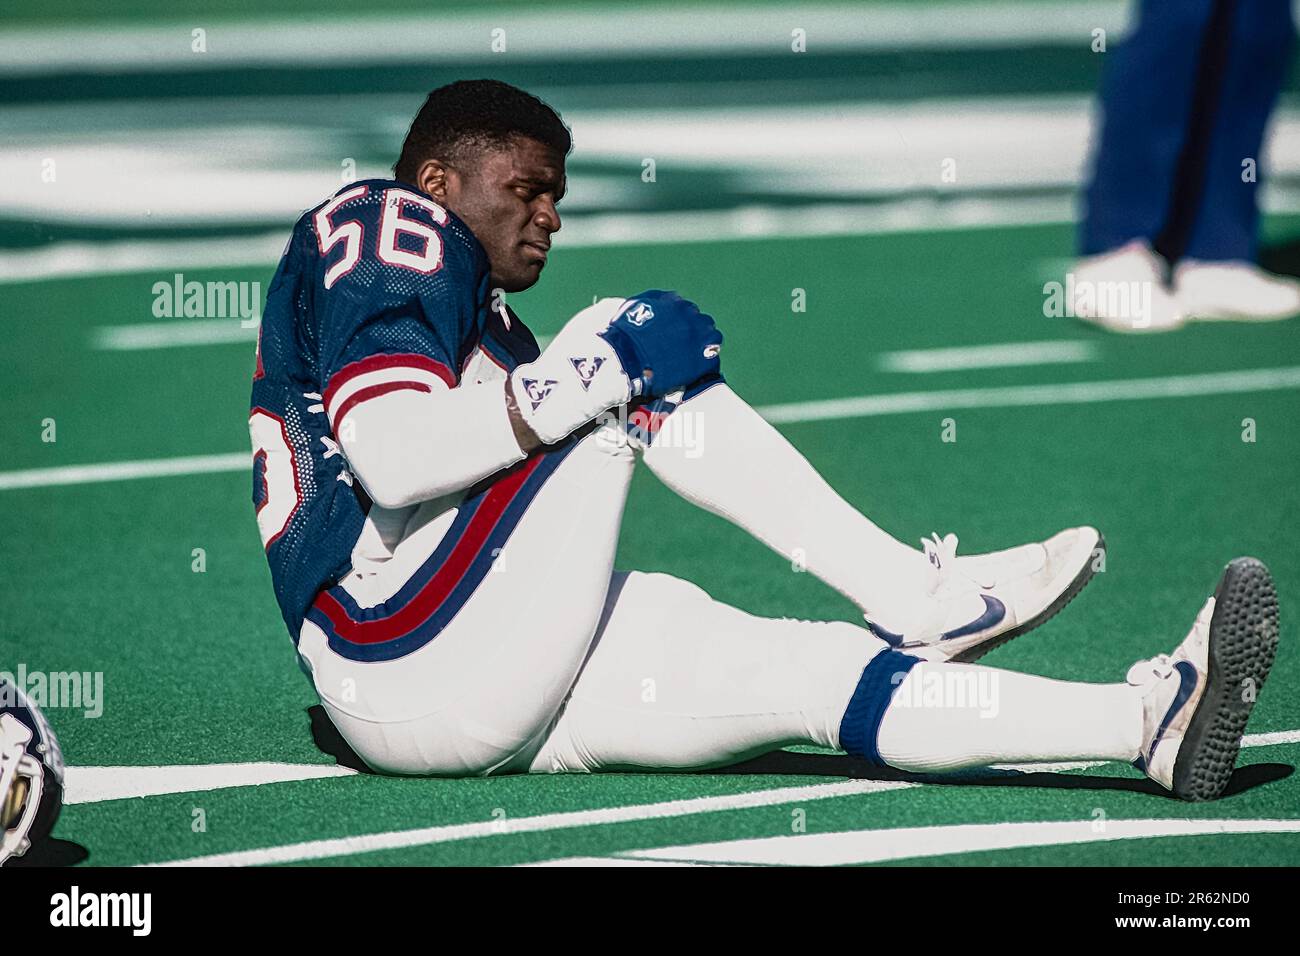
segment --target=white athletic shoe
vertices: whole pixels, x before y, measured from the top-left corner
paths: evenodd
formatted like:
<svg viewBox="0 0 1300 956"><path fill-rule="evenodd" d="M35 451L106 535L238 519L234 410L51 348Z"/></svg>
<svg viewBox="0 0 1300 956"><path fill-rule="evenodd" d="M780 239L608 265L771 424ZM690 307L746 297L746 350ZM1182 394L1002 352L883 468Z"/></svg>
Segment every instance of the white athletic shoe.
<svg viewBox="0 0 1300 956"><path fill-rule="evenodd" d="M1116 332L1157 332L1174 330L1185 324L1186 318L1180 302L1170 293L1165 283L1166 264L1144 241L1135 240L1120 248L1103 254L1080 259L1074 266L1070 279L1072 314L1080 319Z"/></svg>
<svg viewBox="0 0 1300 956"><path fill-rule="evenodd" d="M904 614L896 632L867 616L867 625L875 634L897 648L927 660L972 662L1001 644L1044 623L1071 601L1091 578L1105 549L1104 540L1095 528L1082 527L1065 530L1044 541L980 555L956 557L957 538L952 533L941 539L937 534L922 543L931 568L928 600Z"/></svg>
<svg viewBox="0 0 1300 956"><path fill-rule="evenodd" d="M1132 665L1126 682L1144 689L1142 750L1133 765L1185 801L1215 800L1223 791L1232 774L1249 714L1275 657L1278 641L1278 605L1273 583L1266 567L1254 558L1239 558L1228 564L1213 597L1206 601L1186 639L1171 653Z"/></svg>
<svg viewBox="0 0 1300 956"><path fill-rule="evenodd" d="M1214 262L1182 260L1175 269L1173 277L1175 295L1182 309L1188 316L1201 320L1274 321L1300 314L1300 281L1270 273L1252 263L1244 261Z"/></svg>

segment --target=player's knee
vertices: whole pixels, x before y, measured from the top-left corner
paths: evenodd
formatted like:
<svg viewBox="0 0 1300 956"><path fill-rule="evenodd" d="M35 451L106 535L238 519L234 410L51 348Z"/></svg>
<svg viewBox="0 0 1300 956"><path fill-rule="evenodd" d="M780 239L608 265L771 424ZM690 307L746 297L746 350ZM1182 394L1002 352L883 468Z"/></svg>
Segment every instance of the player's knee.
<svg viewBox="0 0 1300 956"><path fill-rule="evenodd" d="M668 626L670 621L682 615L690 617L713 603L709 594L697 585L665 573L633 571L624 573L621 583L617 583L617 600L615 612L623 617L651 627ZM611 588L612 595L616 588Z"/></svg>

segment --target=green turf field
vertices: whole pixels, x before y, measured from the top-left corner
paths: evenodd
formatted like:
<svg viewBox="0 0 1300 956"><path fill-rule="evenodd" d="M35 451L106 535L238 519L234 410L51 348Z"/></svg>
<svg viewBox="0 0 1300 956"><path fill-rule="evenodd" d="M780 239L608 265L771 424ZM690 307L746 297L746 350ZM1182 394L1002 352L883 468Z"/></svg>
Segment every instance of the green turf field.
<svg viewBox="0 0 1300 956"><path fill-rule="evenodd" d="M394 779L341 772L313 741L309 708L316 702L278 614L250 505L250 475L224 461L169 476L112 480L98 465L245 454L252 341L142 349L101 348L107 329L152 322L153 284L180 270L162 266L0 283L1 499L9 518L0 537L0 670L101 672L103 715L89 719L73 708L47 709L70 766L71 792L48 861L110 866L214 858L211 862L367 865L530 863L571 859L805 863L830 833L849 862L964 865L1275 865L1300 863L1300 697L1300 557L1291 538L1300 514L1300 324L1200 324L1166 336L1120 337L1043 313L1043 281L1073 250L1071 224L911 226L877 234L707 239L558 245L542 284L510 301L539 334L550 334L594 296L668 285L706 305L727 335L726 377L743 396L783 422L782 431L849 500L902 539L955 530L970 553L1036 540L1072 524L1096 524L1110 545L1104 571L1059 618L988 656L982 663L1066 679L1120 681L1130 664L1179 642L1228 558L1253 553L1271 566L1281 595L1282 647L1227 797L1211 804L1179 804L1126 765L993 771L950 780L877 773L850 758L803 749L723 772L438 780ZM716 598L763 615L856 621L846 600L721 520L695 510L642 472L635 478L618 558L623 568L666 571L696 581ZM920 373L894 370L888 353L1017 343L1073 343L1082 361ZM169 237L144 223L102 222L87 233L65 219L38 222L0 209L20 237L2 246ZM273 265L184 267L186 279L269 283ZM811 403L827 399L914 395L915 412L883 400L823 418ZM1274 245L1300 234L1300 217L1272 216L1266 225ZM394 147L392 132L370 138L376 155ZM249 227L215 224L212 233L237 238ZM792 289L806 290L807 311L791 311ZM955 420L956 442L942 441L944 419ZM697 208L709 206L708 187L696 184Z"/></svg>

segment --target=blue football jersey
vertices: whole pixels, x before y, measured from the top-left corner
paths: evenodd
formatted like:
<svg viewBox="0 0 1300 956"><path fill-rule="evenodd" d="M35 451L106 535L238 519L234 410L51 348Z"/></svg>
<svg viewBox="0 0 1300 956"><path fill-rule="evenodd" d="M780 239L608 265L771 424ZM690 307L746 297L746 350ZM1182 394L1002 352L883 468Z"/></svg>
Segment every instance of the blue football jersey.
<svg viewBox="0 0 1300 956"><path fill-rule="evenodd" d="M535 339L515 316L492 311L488 261L484 250L464 222L422 192L395 181L371 180L350 184L298 220L269 290L260 330L249 423L253 449L253 500L280 610L295 642L305 613L318 592L345 575L370 502L349 471L334 430L352 404L401 387L431 392L437 381L454 388L475 359L508 370L537 356Z"/></svg>

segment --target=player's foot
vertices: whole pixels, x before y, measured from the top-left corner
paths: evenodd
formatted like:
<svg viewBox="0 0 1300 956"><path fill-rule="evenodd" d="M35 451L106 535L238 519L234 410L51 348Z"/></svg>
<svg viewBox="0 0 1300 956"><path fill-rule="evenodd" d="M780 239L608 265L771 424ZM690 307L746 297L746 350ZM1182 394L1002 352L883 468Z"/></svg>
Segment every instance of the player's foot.
<svg viewBox="0 0 1300 956"><path fill-rule="evenodd" d="M1203 320L1267 321L1284 319L1300 313L1300 281L1272 274L1247 261L1215 262L1183 260L1176 267L1173 278L1176 296L1184 312L1190 317Z"/></svg>
<svg viewBox="0 0 1300 956"><path fill-rule="evenodd" d="M1065 530L1047 540L997 552L956 557L957 537L951 533L941 540L937 534L922 543L931 566L928 598L919 606L902 612L900 621L880 621L868 615L868 627L881 638L908 653L933 661L972 662L999 645L1042 624L1072 600L1090 579L1104 550L1104 542L1097 529L1082 527Z"/></svg>
<svg viewBox="0 0 1300 956"><path fill-rule="evenodd" d="M1134 764L1152 779L1186 801L1215 800L1226 787L1234 767L1249 714L1273 662L1279 640L1277 596L1267 568L1255 558L1237 558L1227 566L1213 597L1207 600L1186 639L1172 653L1136 663L1130 670L1126 681L1144 689L1142 749Z"/></svg>
<svg viewBox="0 0 1300 956"><path fill-rule="evenodd" d="M1144 241L1136 240L1116 250L1078 260L1072 271L1072 313L1078 318L1116 332L1156 332L1177 329L1186 323L1186 317L1180 303L1165 286L1165 262Z"/></svg>

